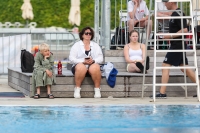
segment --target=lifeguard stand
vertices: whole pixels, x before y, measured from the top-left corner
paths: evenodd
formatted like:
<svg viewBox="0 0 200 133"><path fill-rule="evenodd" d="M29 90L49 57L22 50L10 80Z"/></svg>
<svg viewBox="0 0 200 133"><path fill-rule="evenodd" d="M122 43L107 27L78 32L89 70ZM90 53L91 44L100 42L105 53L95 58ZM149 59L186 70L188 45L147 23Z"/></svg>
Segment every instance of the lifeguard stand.
<svg viewBox="0 0 200 133"><path fill-rule="evenodd" d="M174 17L171 16L167 17L157 17L157 11L155 10L154 17L155 17L154 26L154 36L155 34L154 41L154 56L153 79L153 83L151 84L145 84L145 75L143 75L143 81L142 96L143 98L143 92L147 85L148 86L152 86L153 88L153 99L154 103L156 100L156 96L155 98L156 92L156 87L159 86L181 86L185 91L185 97L187 97L187 87L190 86L196 86L197 90L197 97L199 102L200 100L200 93L199 86L198 69L197 63L196 48L196 42L194 38L193 37L192 43L193 49L185 49L184 46L184 41L186 41L184 38L185 35L193 35L194 37L194 25L191 25L192 32L190 33L158 33L156 32L157 22L155 22L159 19L180 19L181 21L181 27L183 27L183 19L189 19L193 22L191 23L194 24L193 19L192 4L191 0L155 0L155 8L156 10L157 8L157 3L160 2L180 2L180 6L182 7L182 2L189 2L190 6L190 16L184 16L182 15ZM192 53L193 55L194 62L194 66L188 66L170 67L166 67L160 66L162 67L157 66L157 53L161 53L162 52L179 52ZM166 69L183 69L184 71L184 83L157 83L156 80L157 70L161 69L159 70ZM155 39L159 36L163 36L165 35L170 35L175 36L173 35L178 35L182 36L182 45L183 49L179 50L157 50L155 46L157 45L157 39ZM195 73L196 83L187 83L186 76L186 68L195 70ZM160 39L164 41L173 40L177 40L175 39ZM183 54L183 58L185 58L185 54ZM185 64L185 60L184 59L183 64ZM181 12L180 14L184 13L181 11L178 11ZM146 68L146 63L145 66Z"/></svg>

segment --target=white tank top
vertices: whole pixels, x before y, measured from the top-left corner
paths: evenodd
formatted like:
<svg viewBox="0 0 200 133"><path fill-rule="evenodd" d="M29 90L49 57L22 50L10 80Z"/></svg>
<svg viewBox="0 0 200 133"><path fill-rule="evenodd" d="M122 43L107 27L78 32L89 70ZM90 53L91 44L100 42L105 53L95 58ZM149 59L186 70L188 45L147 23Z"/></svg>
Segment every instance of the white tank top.
<svg viewBox="0 0 200 133"><path fill-rule="evenodd" d="M140 49L136 50L131 49L128 44L129 50L129 56L131 60L142 60L142 53L141 46L140 44Z"/></svg>

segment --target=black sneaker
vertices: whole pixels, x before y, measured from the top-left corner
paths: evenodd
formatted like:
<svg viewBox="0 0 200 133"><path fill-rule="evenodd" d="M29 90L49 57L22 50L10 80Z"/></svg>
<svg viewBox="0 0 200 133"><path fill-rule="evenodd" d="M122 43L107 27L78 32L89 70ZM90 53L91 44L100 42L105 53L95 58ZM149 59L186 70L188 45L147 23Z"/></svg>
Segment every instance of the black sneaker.
<svg viewBox="0 0 200 133"><path fill-rule="evenodd" d="M146 70L150 69L149 68L149 63L150 59L148 55L146 58Z"/></svg>
<svg viewBox="0 0 200 133"><path fill-rule="evenodd" d="M149 46L148 45L147 50L154 50L154 47L153 46Z"/></svg>
<svg viewBox="0 0 200 133"><path fill-rule="evenodd" d="M197 97L197 95L193 95L193 97Z"/></svg>
<svg viewBox="0 0 200 133"><path fill-rule="evenodd" d="M165 94L157 93L156 96L157 99L166 99L167 97L167 95ZM150 98L153 98L153 95L151 95Z"/></svg>
<svg viewBox="0 0 200 133"><path fill-rule="evenodd" d="M136 65L140 70L142 74L144 70L144 67L141 62L136 62Z"/></svg>

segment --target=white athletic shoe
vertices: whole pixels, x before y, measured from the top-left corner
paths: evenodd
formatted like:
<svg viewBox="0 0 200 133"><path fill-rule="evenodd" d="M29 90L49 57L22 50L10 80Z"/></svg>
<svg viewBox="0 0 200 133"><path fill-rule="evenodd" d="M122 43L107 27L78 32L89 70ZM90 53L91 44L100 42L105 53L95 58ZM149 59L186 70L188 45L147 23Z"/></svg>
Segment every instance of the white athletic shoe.
<svg viewBox="0 0 200 133"><path fill-rule="evenodd" d="M94 98L101 98L100 88L94 88L95 93Z"/></svg>
<svg viewBox="0 0 200 133"><path fill-rule="evenodd" d="M75 87L74 90L74 98L81 98L80 92L81 88L77 87Z"/></svg>

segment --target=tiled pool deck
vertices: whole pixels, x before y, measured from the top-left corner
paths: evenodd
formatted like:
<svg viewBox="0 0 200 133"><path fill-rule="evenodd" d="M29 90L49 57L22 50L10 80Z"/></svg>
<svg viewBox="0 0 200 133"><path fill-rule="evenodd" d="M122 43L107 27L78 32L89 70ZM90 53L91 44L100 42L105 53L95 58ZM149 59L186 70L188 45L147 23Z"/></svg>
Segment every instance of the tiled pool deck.
<svg viewBox="0 0 200 133"><path fill-rule="evenodd" d="M69 98L59 98L51 99L45 98L35 99L27 97L23 98L0 98L0 106L2 106L9 105L7 106L14 105L42 105L40 106L49 105L121 105L128 104L126 105L137 104L157 104L174 105L193 104L200 104L200 102L197 101L197 98L189 97L187 99L183 97L169 97L166 99L157 99L156 102L152 102L152 99L146 97L143 99L139 98L141 97L133 98L104 98L100 99L90 98L83 98L79 99ZM9 86L8 85L8 80L6 75L4 76L0 76L0 92L18 92Z"/></svg>

